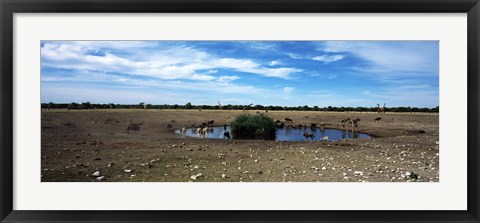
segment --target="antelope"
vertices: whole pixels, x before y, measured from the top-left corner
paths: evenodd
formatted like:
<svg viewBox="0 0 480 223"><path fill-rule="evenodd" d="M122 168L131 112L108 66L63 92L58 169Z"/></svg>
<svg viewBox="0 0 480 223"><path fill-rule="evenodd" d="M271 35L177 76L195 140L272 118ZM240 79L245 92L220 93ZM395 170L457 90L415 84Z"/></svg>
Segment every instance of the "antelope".
<svg viewBox="0 0 480 223"><path fill-rule="evenodd" d="M126 130L124 131L128 134L131 132L129 131L133 131L133 133L137 133L135 132L140 131L140 125L136 123L134 124L129 124Z"/></svg>
<svg viewBox="0 0 480 223"><path fill-rule="evenodd" d="M226 138L230 139L230 137L231 137L229 132L227 131L225 132L224 133L224 138L223 136L224 140Z"/></svg>
<svg viewBox="0 0 480 223"><path fill-rule="evenodd" d="M313 141L314 136L315 137L313 133L309 132L303 132L303 134L302 134L305 138L306 139L311 138Z"/></svg>

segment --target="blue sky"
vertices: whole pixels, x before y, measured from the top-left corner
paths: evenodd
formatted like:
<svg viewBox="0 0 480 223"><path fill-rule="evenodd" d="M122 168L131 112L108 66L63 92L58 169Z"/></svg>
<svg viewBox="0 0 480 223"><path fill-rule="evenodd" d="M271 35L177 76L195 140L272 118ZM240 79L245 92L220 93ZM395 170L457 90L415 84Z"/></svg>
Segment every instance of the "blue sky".
<svg viewBox="0 0 480 223"><path fill-rule="evenodd" d="M41 102L46 103L50 102L61 103L78 102L132 104L143 102L150 104L185 104L189 102L195 105L216 105L218 100L222 104L251 104L290 106L356 106L374 107L385 102L388 106L436 107L439 103L439 49L438 41L41 41Z"/></svg>

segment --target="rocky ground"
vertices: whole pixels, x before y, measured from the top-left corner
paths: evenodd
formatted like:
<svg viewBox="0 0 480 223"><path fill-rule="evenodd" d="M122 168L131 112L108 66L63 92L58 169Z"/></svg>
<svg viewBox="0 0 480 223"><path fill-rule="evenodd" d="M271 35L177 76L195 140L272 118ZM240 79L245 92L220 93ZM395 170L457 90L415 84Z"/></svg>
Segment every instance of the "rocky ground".
<svg viewBox="0 0 480 223"><path fill-rule="evenodd" d="M42 171L42 182L73 181L102 182L109 181L124 182L128 181L143 182L287 182L416 182L439 181L439 125L438 114L349 113L284 111L270 111L266 114L275 119L293 118L293 124L325 123L328 128L341 128L341 120L347 117L360 117L359 131L370 134L375 137L368 139L349 139L322 142L318 141L283 142L256 140L229 140L193 138L175 134L173 130L211 120L217 125L228 123L237 115L243 113L255 114L255 111L140 110L136 110L97 110L79 111L51 110L42 112ZM138 134L125 134L128 123L143 123ZM378 117L382 117L379 123L372 121Z"/></svg>

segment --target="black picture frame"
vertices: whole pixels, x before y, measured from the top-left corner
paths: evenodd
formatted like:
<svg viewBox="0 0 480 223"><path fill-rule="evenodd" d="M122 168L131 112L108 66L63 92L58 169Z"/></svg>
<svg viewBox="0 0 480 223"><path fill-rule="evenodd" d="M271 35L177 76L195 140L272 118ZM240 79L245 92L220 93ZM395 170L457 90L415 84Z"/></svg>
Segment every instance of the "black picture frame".
<svg viewBox="0 0 480 223"><path fill-rule="evenodd" d="M82 1L52 0L0 0L1 22L1 54L0 65L1 69L0 82L0 108L1 112L0 131L0 218L1 222L170 222L327 222L362 222L385 221L408 222L479 222L479 142L478 126L479 102L479 36L480 5L478 0L338 0L254 0L144 0L140 1L130 0L86 0ZM13 116L13 13L84 13L160 13L164 12L225 13L285 13L292 12L301 13L314 12L337 13L415 13L419 12L436 13L467 13L468 27L468 171L468 202L466 211L213 211L59 211L31 211L13 210Z"/></svg>

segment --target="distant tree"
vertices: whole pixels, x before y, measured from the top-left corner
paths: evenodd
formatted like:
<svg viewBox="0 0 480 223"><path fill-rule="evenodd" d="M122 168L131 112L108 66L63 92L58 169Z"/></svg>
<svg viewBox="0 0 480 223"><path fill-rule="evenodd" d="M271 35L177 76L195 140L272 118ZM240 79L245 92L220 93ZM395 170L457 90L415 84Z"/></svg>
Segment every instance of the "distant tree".
<svg viewBox="0 0 480 223"><path fill-rule="evenodd" d="M255 105L254 108L254 110L264 110L264 106L260 105Z"/></svg>
<svg viewBox="0 0 480 223"><path fill-rule="evenodd" d="M67 109L78 109L78 104L74 102L71 102L67 107Z"/></svg>
<svg viewBox="0 0 480 223"><path fill-rule="evenodd" d="M140 102L139 105L140 109L146 109L145 103L144 102Z"/></svg>
<svg viewBox="0 0 480 223"><path fill-rule="evenodd" d="M91 109L92 107L91 103L89 102L85 102L83 103L82 104L82 109Z"/></svg>
<svg viewBox="0 0 480 223"><path fill-rule="evenodd" d="M192 102L188 102L187 104L186 102L185 109L192 109L193 107L191 103Z"/></svg>

